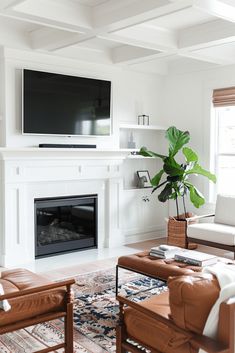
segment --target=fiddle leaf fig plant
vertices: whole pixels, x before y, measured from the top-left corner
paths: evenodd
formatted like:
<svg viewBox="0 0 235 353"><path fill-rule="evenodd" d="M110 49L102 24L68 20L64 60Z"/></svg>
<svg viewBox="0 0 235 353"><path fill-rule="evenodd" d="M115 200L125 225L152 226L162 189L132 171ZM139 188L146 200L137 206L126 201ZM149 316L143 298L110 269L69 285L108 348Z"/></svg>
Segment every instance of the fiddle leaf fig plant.
<svg viewBox="0 0 235 353"><path fill-rule="evenodd" d="M165 136L169 143L168 155L159 154L149 150L145 147L140 148L140 154L146 157L160 158L162 161L162 167L151 180L153 188L152 192L159 190L158 198L160 202L165 202L168 200L172 199L176 201L177 216L179 219L179 208L178 199L182 198L183 202L184 212L186 215L185 196L189 193L190 200L197 209L205 203L205 199L201 192L197 188L190 180L190 175L201 175L207 178L214 183L216 182L216 176L209 171L205 170L199 163L199 159L197 153L189 147L184 146L190 141L190 135L188 131L182 131L173 126L167 129ZM179 152L182 152L185 160L183 163L178 163L175 158Z"/></svg>

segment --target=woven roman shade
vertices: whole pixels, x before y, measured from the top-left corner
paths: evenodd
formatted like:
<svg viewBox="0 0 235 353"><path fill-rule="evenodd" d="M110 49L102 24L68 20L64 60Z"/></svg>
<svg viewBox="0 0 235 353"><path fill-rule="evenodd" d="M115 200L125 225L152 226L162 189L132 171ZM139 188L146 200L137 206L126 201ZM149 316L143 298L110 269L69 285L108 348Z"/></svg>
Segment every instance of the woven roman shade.
<svg viewBox="0 0 235 353"><path fill-rule="evenodd" d="M213 92L213 103L214 107L218 107L235 105L235 87L231 87L227 88L215 89Z"/></svg>

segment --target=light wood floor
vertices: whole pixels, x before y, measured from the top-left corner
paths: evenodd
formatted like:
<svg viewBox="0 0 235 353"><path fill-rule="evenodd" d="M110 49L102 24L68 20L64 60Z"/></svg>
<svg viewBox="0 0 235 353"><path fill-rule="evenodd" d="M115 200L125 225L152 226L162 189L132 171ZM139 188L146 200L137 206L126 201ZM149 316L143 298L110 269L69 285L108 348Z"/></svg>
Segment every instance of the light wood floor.
<svg viewBox="0 0 235 353"><path fill-rule="evenodd" d="M77 275L105 269L115 266L117 261L117 257L111 257L113 258L108 258L104 260L98 260L89 263L81 264L75 266L65 267L58 269L44 272L43 275L45 275L52 280L56 280ZM151 240L137 243L128 245L125 245L125 247L133 249L133 253L145 250L157 245L161 244L166 243L167 238L161 238L159 239ZM197 250L203 252L213 254L220 257L225 257L229 259L233 259L233 253L218 249L204 246L199 244ZM118 255L121 256L122 254Z"/></svg>

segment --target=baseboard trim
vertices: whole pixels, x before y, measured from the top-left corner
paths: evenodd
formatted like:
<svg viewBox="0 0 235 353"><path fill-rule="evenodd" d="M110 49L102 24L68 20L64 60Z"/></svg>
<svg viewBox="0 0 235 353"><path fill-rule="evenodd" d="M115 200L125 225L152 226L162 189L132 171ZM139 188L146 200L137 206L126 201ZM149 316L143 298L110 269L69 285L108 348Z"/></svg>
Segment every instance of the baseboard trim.
<svg viewBox="0 0 235 353"><path fill-rule="evenodd" d="M166 232L164 227L159 227L152 231L137 233L130 233L125 234L124 239L124 245L129 244L137 242L139 242L166 237Z"/></svg>

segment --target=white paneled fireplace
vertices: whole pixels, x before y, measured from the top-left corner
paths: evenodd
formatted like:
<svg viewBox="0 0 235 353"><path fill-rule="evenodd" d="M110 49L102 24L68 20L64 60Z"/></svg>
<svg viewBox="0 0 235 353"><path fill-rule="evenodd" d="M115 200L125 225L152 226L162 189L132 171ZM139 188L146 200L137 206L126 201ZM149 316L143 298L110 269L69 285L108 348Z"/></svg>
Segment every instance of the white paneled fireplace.
<svg viewBox="0 0 235 353"><path fill-rule="evenodd" d="M0 266L11 267L35 261L35 200L49 198L67 198L76 196L97 195L97 248L117 246L123 244L123 237L121 229L121 208L123 183L120 166L128 153L124 151L85 150L67 149L63 150L53 149L27 148L23 149L0 149L1 167L1 204L0 219L1 223L0 234Z"/></svg>

